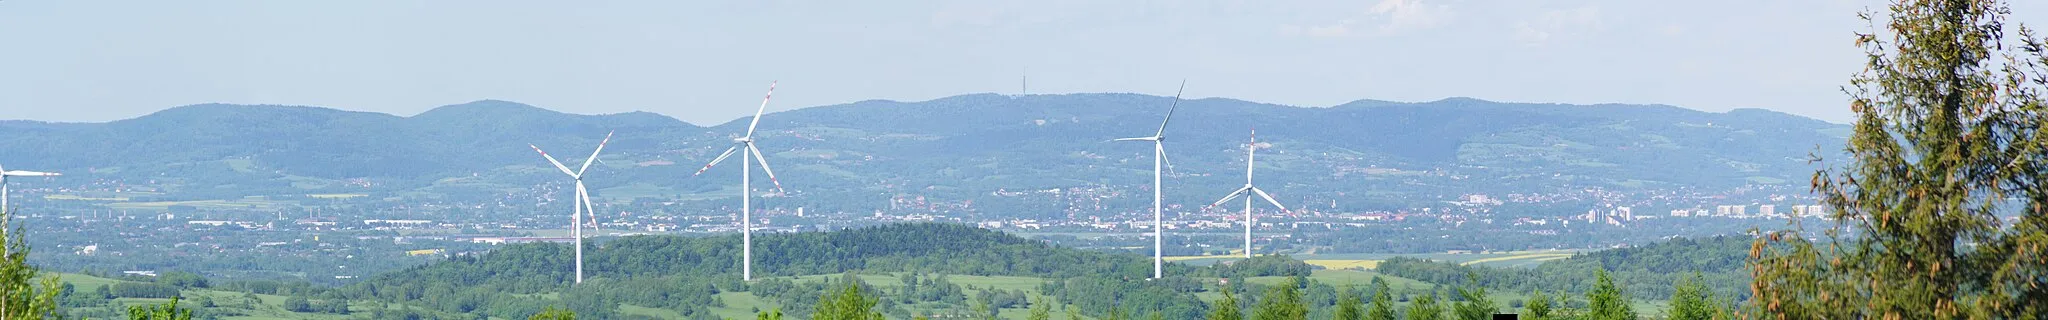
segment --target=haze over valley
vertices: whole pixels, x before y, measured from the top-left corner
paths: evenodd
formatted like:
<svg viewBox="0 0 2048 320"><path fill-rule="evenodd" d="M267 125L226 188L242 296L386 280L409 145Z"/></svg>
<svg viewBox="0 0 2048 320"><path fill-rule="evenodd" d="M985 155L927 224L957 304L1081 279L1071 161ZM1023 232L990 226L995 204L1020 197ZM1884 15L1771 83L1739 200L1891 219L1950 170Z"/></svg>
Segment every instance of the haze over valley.
<svg viewBox="0 0 2048 320"><path fill-rule="evenodd" d="M1817 167L1807 161L1809 152L1839 149L1845 126L1760 109L1715 113L1658 105L1575 105L1510 103L1456 98L1417 103L1366 100L1329 107L1295 107L1226 99L1182 101L1175 125L1166 207L1173 255L1200 255L1231 250L1229 235L1240 221L1235 206L1205 207L1240 183L1244 144L1257 129L1261 186L1294 210L1259 209L1262 249L1289 252L1413 253L1601 248L1639 244L1667 237L1734 234L1810 213L1802 179ZM108 123L0 122L0 148L49 150L40 156L8 162L10 166L64 171L62 178L14 179L16 200L37 227L92 232L109 225L219 232L210 236L293 241L330 230L396 230L414 244L364 254L396 257L412 250L477 250L508 238L559 235L570 198L569 185L523 144L528 142L574 159L609 132L617 132L586 176L603 234L721 234L737 230L735 170L713 170L690 176L747 126L746 119L705 127L650 113L575 115L507 101L482 100L405 116L294 106L191 105ZM920 102L866 101L765 114L757 136L787 193L757 183L758 228L776 231L814 231L906 221L965 223L1058 239L1069 245L1094 248L1135 246L1149 227L1145 152L1105 139L1144 131L1171 97L1124 94L1021 95L971 94ZM106 253L162 251L163 241L87 236L51 243L66 248L93 246ZM123 270L145 266L119 256L77 256L55 250L38 253L74 263ZM268 251L248 240L206 244L234 256ZM381 269L359 267L333 276L367 276ZM297 273L311 270L258 268L253 273ZM315 282L348 283L347 279L319 278Z"/></svg>
<svg viewBox="0 0 2048 320"><path fill-rule="evenodd" d="M2032 319L2048 310L2048 129L2048 40L2029 31L2043 3L1980 0L1643 2L1604 0L1481 3L1461 0L1092 2L797 2L245 1L89 3L0 0L0 61L0 256L0 319L390 319L1243 320Z"/></svg>

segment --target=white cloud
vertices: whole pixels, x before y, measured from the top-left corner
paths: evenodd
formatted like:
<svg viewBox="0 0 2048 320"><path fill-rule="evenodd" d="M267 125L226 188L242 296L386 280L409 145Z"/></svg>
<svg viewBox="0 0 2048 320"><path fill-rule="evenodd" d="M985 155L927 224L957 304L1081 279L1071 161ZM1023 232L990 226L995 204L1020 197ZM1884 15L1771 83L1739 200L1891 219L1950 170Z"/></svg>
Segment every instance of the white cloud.
<svg viewBox="0 0 2048 320"><path fill-rule="evenodd" d="M1359 35L1372 36L1385 36L1442 26L1453 17L1450 6L1442 0L1383 0L1354 17L1342 19L1328 23L1309 25L1288 24L1280 26L1279 33L1284 36L1302 36L1322 38L1339 38ZM1369 25L1361 26L1361 20Z"/></svg>
<svg viewBox="0 0 2048 320"><path fill-rule="evenodd" d="M1373 17L1385 19L1385 23L1380 25L1378 30L1380 34L1385 35L1411 30L1430 28L1441 25L1449 20L1452 16L1450 6L1439 1L1415 0L1383 0L1368 11Z"/></svg>

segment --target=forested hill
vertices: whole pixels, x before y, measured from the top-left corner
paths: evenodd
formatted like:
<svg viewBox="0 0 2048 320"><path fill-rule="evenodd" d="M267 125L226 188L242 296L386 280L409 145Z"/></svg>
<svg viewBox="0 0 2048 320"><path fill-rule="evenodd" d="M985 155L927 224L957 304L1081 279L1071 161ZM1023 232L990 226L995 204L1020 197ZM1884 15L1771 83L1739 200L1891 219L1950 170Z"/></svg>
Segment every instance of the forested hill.
<svg viewBox="0 0 2048 320"><path fill-rule="evenodd" d="M914 271L966 275L1002 275L1060 277L1105 272L1141 278L1150 274L1150 260L1133 255L1065 248L1000 232L967 225L940 223L911 223L882 225L827 232L759 234L755 238L755 274L762 277L827 274L856 270L884 272ZM631 236L600 242L586 241L586 277L623 279L680 275L699 276L739 274L740 235L732 234L712 237L660 236ZM448 260L371 278L368 285L447 281L460 286L488 286L512 292L536 292L558 289L573 281L572 247L564 244L536 243L509 245L483 254L453 257Z"/></svg>
<svg viewBox="0 0 2048 320"><path fill-rule="evenodd" d="M1593 287L1595 270L1607 270L1616 282L1628 284L1624 292L1637 299L1650 300L1668 299L1677 280L1697 273L1718 298L1738 301L1749 298L1747 260L1754 239L1747 237L1713 237L1702 239L1677 238L1637 247L1603 250L1579 254L1569 258L1546 262L1533 268L1504 268L1464 265L1407 258L1390 259L1379 264L1375 270L1386 274L1439 283L1463 283L1468 274L1475 275L1482 285L1524 293L1534 290L1580 292Z"/></svg>
<svg viewBox="0 0 2048 320"><path fill-rule="evenodd" d="M730 198L737 168L714 170L699 178L685 179L745 130L748 118L706 128L651 113L573 115L506 101L482 101L442 107L411 117L310 107L211 104L177 107L134 119L102 123L0 122L0 150L32 150L0 157L11 168L64 171L67 177L36 183L40 187L82 189L92 183L160 193L97 196L179 200L363 192L375 199L476 201L533 198L534 186L562 180L527 145L536 144L568 162L578 162L609 132L618 132L587 180L597 198L623 202L639 197ZM1839 150L1845 126L1754 108L1717 113L1654 105L1577 105L1506 103L1460 98L1420 103L1363 100L1331 107L1295 107L1210 97L1182 102L1169 129L1174 186L1227 188L1240 182L1248 130L1259 129L1261 178L1290 182L1267 186L1287 201L1393 205L1476 192L1522 192L1593 187L1620 189L1670 187L1710 188L1801 181L1814 169L1802 161L1811 150ZM918 102L866 101L772 113L762 118L757 139L797 203L815 209L863 212L881 204L873 195L912 193L953 201L977 199L998 190L1038 190L1099 185L1122 187L1142 184L1151 152L1146 146L1102 141L1152 133L1172 98L1132 94L997 95L974 94ZM1209 194L1168 192L1169 202L1208 201Z"/></svg>
<svg viewBox="0 0 2048 320"><path fill-rule="evenodd" d="M686 311L708 305L716 292L748 290L739 280L740 238L735 235L714 237L634 236L596 243L586 242L585 257L586 283L573 286L573 247L560 244L512 244L487 253L453 257L448 260L381 275L337 290L351 299L417 302L446 312L463 313L495 307L525 312L549 303L530 298L537 294L562 293L561 302L585 312L610 312L608 305L624 304ZM837 231L757 235L755 241L755 277L769 279L859 271L865 273L909 272L958 275L1004 275L1055 279L1083 276L1142 280L1150 274L1150 260L1134 255L1070 249L991 230L956 224L921 223L885 225ZM1193 269L1175 264L1168 271L1183 275ZM1159 299L1179 298L1169 293Z"/></svg>

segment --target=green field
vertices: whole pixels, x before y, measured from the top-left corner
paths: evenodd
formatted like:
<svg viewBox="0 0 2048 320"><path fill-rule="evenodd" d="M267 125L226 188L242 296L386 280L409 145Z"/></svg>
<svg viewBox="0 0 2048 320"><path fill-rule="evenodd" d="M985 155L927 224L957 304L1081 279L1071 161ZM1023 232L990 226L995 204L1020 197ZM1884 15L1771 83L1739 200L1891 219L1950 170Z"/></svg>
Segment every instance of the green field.
<svg viewBox="0 0 2048 320"><path fill-rule="evenodd" d="M222 319L250 320L317 319L351 319L352 315L342 315L294 312L286 310L282 305L287 297L274 295L256 295L256 302L244 299L245 293L202 289L183 290L179 306L183 308L196 308L199 297L205 297L216 302L216 308L244 315L223 317ZM60 281L70 284L80 291L87 291L102 285L112 285L124 281L80 274L60 273ZM114 303L121 308L153 304L163 304L170 299L130 298L117 298ZM351 304L351 310L357 312L371 311L383 307L373 303L356 302Z"/></svg>
<svg viewBox="0 0 2048 320"><path fill-rule="evenodd" d="M1543 262L1568 258L1576 254L1571 252L1529 252L1527 253L1517 253L1507 256L1484 258L1461 262L1464 265L1481 265L1501 267L1532 267Z"/></svg>
<svg viewBox="0 0 2048 320"><path fill-rule="evenodd" d="M396 309L404 306L387 306L373 302L356 301L351 304L352 315L341 315L293 312L283 309L284 295L256 295L257 301L246 300L244 293L203 289L192 289L183 291L185 298L179 305L187 308L196 307L196 298L206 297L216 302L215 309L244 315L225 317L221 319L344 319L357 318L380 309ZM1374 277L1380 277L1389 283L1390 288L1404 292L1416 292L1436 287L1432 283L1359 270L1315 270L1310 279L1339 287L1368 286ZM1043 297L1037 291L1044 279L1033 277L947 275L948 280L967 289L965 293L971 297L986 289L1019 290L1028 292L1035 300ZM747 292L724 292L717 295L726 305L710 310L721 318L738 319L752 318L755 310L773 310L782 307ZM63 281L83 290L124 281L77 274L61 274ZM621 304L620 313L666 319L678 319L681 315L671 310ZM900 274L859 274L862 280L876 288L901 288ZM1526 299L1526 292L1488 292L1493 300L1503 308L1508 308L1509 302ZM1647 316L1661 314L1668 306L1662 302L1635 301L1635 309ZM912 305L904 308L918 314L941 314L967 311L963 309L948 309L925 305ZM153 303L160 304L168 299L120 298L115 301L123 307ZM998 314L1004 319L1025 319L1030 311L1022 308L1001 309ZM827 281L839 274L784 277L798 282ZM1269 285L1285 281L1285 277L1254 277L1246 280L1254 284ZM1222 296L1214 291L1195 294L1198 298L1212 303ZM1406 303L1397 301L1397 308L1404 307ZM1207 279L1205 283L1215 283L1217 279ZM554 298L554 295L538 295L545 298ZM1056 308L1056 316L1064 315Z"/></svg>

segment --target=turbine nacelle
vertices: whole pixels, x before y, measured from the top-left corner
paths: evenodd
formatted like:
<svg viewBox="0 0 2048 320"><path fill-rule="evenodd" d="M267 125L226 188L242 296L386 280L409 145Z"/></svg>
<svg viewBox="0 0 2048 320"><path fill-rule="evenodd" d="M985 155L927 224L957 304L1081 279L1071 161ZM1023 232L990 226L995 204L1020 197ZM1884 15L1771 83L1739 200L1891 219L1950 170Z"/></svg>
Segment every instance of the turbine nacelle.
<svg viewBox="0 0 2048 320"><path fill-rule="evenodd" d="M572 230L571 234L575 239L575 283L581 283L583 279L583 272L582 245L584 224L582 219L587 215L590 219L592 229L596 228L596 221L595 210L586 187L582 179L592 163L598 162L597 157L613 135L609 132L579 169L572 170L535 145L529 144L531 148L541 155L554 167L572 178L574 182L574 191L572 215Z"/></svg>
<svg viewBox="0 0 2048 320"><path fill-rule="evenodd" d="M742 203L740 215L742 234L742 281L751 281L751 263L752 259L751 246L752 221L750 217L752 192L750 182L750 163L757 163L775 186L776 192L768 195L773 196L786 195L765 159L765 157L753 143L752 135L757 127L774 90L776 84L771 81L771 86L750 122L744 135L733 138L734 144L698 170L693 176L700 175L729 157L736 153L741 154L741 195Z"/></svg>
<svg viewBox="0 0 2048 320"><path fill-rule="evenodd" d="M1158 129L1153 136L1115 139L1110 141L1145 141L1154 142L1154 153L1155 159L1153 171L1153 212L1154 220L1152 225L1154 242L1153 264L1154 268L1152 277L1147 280L1163 277L1163 237L1162 206L1163 198L1161 182L1162 169L1166 171L1171 171L1172 165L1165 152L1163 145L1164 131L1177 107L1181 94L1184 90L1186 81L1183 81Z"/></svg>

